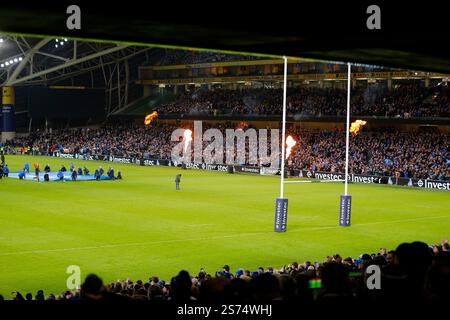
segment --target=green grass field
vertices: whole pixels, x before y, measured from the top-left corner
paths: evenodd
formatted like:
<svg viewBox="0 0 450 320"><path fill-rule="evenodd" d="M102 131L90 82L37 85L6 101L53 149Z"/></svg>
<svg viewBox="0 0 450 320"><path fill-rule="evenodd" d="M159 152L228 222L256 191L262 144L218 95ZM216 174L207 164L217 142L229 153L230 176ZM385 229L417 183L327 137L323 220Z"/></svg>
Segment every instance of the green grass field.
<svg viewBox="0 0 450 320"><path fill-rule="evenodd" d="M288 233L278 234L273 232L275 199L279 194L279 178L273 177L184 170L180 192L175 190L174 177L181 169L166 167L146 167L113 164L116 170L120 168L124 177L123 181L56 182L42 183L12 179L0 179L0 293L8 299L11 291L18 290L24 293L44 289L45 293L59 293L66 289L66 266L77 265L81 266L82 278L92 272L99 274L105 281L130 278L145 280L155 274L167 280L183 268L195 274L202 267L212 274L226 264L230 264L233 270L239 267L255 270L259 266L279 267L294 261L321 261L328 255L338 253L344 256L356 256L364 252L377 252L380 247L395 248L400 242L418 240L434 243L450 235L450 192L418 190L402 187L350 184L349 191L353 197L352 226L348 228L338 227L339 196L343 191L342 183L302 184L286 184L285 193L289 200ZM6 156L12 172L19 171L25 162L32 164L37 161L43 166L48 162L55 171L63 162L68 168L70 160L36 157ZM74 161L76 166L86 164L91 171L97 166L108 167L108 163Z"/></svg>

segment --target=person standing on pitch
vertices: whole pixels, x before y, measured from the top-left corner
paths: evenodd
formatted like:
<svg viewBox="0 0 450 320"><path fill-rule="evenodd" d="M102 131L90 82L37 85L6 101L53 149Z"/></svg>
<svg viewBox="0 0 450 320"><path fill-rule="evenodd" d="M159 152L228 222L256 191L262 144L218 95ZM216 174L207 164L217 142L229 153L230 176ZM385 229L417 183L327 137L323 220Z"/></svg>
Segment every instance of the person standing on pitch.
<svg viewBox="0 0 450 320"><path fill-rule="evenodd" d="M99 181L101 176L100 177L100 173L98 169L95 169L94 176L96 181Z"/></svg>
<svg viewBox="0 0 450 320"><path fill-rule="evenodd" d="M35 171L35 177L33 178L37 179L38 183L39 181L40 166L39 163L35 163L34 165Z"/></svg>
<svg viewBox="0 0 450 320"><path fill-rule="evenodd" d="M177 174L175 178L176 188L176 190L180 190L181 174Z"/></svg>
<svg viewBox="0 0 450 320"><path fill-rule="evenodd" d="M74 171L73 169L71 175L72 181L76 181L77 179L77 172L74 168Z"/></svg>
<svg viewBox="0 0 450 320"><path fill-rule="evenodd" d="M8 177L10 170L9 172L9 168L7 164L6 163L3 169L3 175L4 177Z"/></svg>

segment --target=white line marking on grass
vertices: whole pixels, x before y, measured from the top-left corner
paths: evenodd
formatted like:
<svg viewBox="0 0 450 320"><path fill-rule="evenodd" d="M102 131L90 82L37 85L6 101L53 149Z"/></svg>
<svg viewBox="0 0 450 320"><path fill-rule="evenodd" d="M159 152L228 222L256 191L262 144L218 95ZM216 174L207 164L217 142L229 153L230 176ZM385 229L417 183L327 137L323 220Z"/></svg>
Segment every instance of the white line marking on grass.
<svg viewBox="0 0 450 320"><path fill-rule="evenodd" d="M84 250L99 249L110 248L123 247L134 246L153 245L158 244L173 243L191 241L201 241L221 239L238 237L239 236L243 236L260 234L264 234L264 232L260 232L258 233L247 233L227 235L221 236L202 238L175 239L167 240L161 240L145 242L128 243L124 243L101 245L97 246L77 247L66 248L48 249L36 250L22 251L12 252L0 253L0 256L4 256L26 254L32 254L45 253Z"/></svg>
<svg viewBox="0 0 450 320"><path fill-rule="evenodd" d="M11 252L0 253L0 256L7 256L29 254L51 253L56 252L61 252L83 250L102 249L109 248L126 247L139 246L163 244L167 244L191 241L200 241L217 240L229 238L233 238L268 234L270 232L257 232L253 233L244 233L202 238L175 239L167 240L161 240L145 242L125 243L111 244L95 246L77 247L66 248L50 249L35 250ZM436 216L419 218L385 221L372 222L356 224L351 225L351 227L385 224L391 224L407 222L413 222L417 221L450 218L450 215L446 216ZM322 227L316 227L287 231L291 233L297 232L314 231L343 228L345 228L340 226L326 226Z"/></svg>
<svg viewBox="0 0 450 320"><path fill-rule="evenodd" d="M215 224L191 224L186 226L191 227L203 227L208 226L212 226Z"/></svg>

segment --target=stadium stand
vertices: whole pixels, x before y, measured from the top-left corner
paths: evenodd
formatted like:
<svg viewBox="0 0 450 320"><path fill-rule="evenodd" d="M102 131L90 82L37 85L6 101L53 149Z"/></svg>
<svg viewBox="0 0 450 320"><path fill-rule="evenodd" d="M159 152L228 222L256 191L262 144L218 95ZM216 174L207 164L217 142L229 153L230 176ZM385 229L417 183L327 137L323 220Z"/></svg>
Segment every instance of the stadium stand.
<svg viewBox="0 0 450 320"><path fill-rule="evenodd" d="M423 88L417 85L410 84L396 88L390 91L380 86L369 86L364 89L356 89L352 94L351 114L355 116L379 116L397 118L450 117L450 102L447 87L437 88ZM159 105L157 109L160 114L187 114L196 115L203 114L266 115L277 115L282 113L282 89L250 89L236 90L220 89L213 91L198 91L182 93L174 102ZM287 113L318 117L323 116L345 116L346 90L311 87L299 87L288 91Z"/></svg>
<svg viewBox="0 0 450 320"><path fill-rule="evenodd" d="M154 64L157 65L171 65L194 64L203 63L222 62L237 61L252 60L263 59L256 56L240 55L235 55L218 52L192 51L184 50L178 50L166 49L161 59Z"/></svg>
<svg viewBox="0 0 450 320"><path fill-rule="evenodd" d="M401 177L442 180L450 180L450 172L448 144L449 140L448 134L437 132L400 132L393 130L392 132L378 131L367 131L353 138L351 145L350 169L351 173L360 174L392 176L398 171ZM97 129L71 129L56 131L52 133L36 132L26 137L18 138L8 144L11 152L40 154L47 155L57 151L82 154L151 159L170 159L170 154L175 142L170 141L171 132L178 127L174 125L159 123L146 128L142 125L105 126ZM308 130L292 127L288 130L300 143L294 148L294 152L289 162L289 167L294 169L329 172L343 172L344 168L345 134L341 131ZM219 125L214 126L224 131L226 124ZM204 130L208 129L205 124ZM29 151L24 152L24 148Z"/></svg>

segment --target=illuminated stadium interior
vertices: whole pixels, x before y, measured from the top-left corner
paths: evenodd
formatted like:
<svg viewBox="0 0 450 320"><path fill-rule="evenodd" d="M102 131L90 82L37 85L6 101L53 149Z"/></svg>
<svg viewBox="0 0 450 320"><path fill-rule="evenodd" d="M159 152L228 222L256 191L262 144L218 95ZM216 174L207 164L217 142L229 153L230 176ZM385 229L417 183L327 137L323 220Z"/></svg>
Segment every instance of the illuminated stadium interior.
<svg viewBox="0 0 450 320"><path fill-rule="evenodd" d="M287 153L283 171L278 153L274 166L257 152L263 134L282 130L284 71L284 57L270 54L261 55L97 41L68 37L37 37L12 33L0 34L0 75L3 109L0 119L2 132L1 151L5 159L1 169L0 193L5 200L0 214L0 294L3 299L27 300L128 299L218 302L279 300L311 302L360 301L387 302L400 293L412 299L432 300L444 296L443 278L448 279L449 252L448 233L450 229L450 103L447 73L352 62L349 81L347 63L288 56L286 86L286 134L271 139ZM289 199L289 216L285 232L274 232L274 205L279 193L281 175L285 198ZM386 290L380 296L364 288L364 271L373 265L381 267ZM244 158L227 158L225 132L248 132L243 141ZM346 177L351 198L351 224L343 228L338 203ZM348 178L346 174L347 84L350 83L350 112ZM215 143L216 149L206 159L206 149ZM174 160L173 151L178 147L183 156ZM207 131L216 129L216 136L208 140ZM197 147L202 151L200 158L192 157ZM81 285L73 276L81 271ZM177 128L183 132L173 140ZM287 136L288 150L282 143Z"/></svg>

